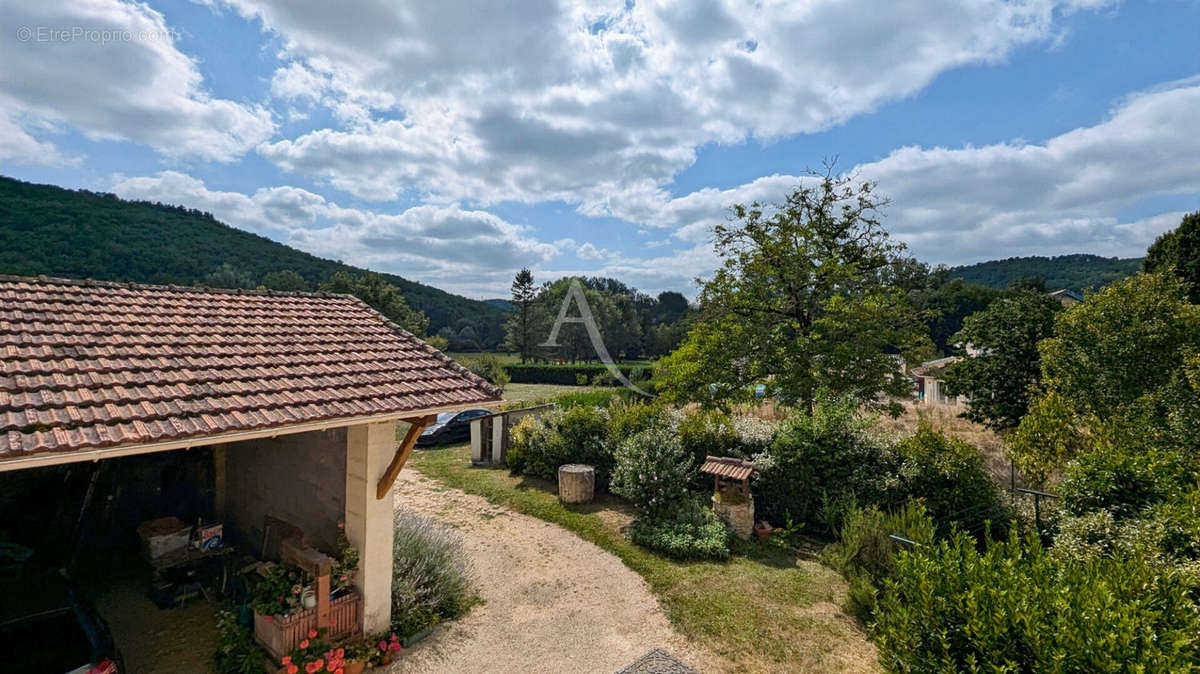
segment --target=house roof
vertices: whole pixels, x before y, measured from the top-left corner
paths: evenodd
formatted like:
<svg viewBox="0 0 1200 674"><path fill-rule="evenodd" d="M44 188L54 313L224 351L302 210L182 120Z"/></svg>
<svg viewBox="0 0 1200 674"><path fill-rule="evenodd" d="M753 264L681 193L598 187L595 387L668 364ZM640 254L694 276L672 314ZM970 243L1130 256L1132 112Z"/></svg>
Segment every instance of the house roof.
<svg viewBox="0 0 1200 674"><path fill-rule="evenodd" d="M945 371L948 366L961 360L960 356L950 356L925 362L911 370L911 375L923 377L938 377Z"/></svg>
<svg viewBox="0 0 1200 674"><path fill-rule="evenodd" d="M58 453L206 437L250 430L280 428L311 422L469 406L498 400L500 391L350 295L220 290L58 279L0 276L0 462L43 453Z"/></svg>
<svg viewBox="0 0 1200 674"><path fill-rule="evenodd" d="M1084 296L1080 293L1070 289L1061 289L1055 291L1049 292L1048 295L1061 301L1065 298L1077 302L1084 302Z"/></svg>

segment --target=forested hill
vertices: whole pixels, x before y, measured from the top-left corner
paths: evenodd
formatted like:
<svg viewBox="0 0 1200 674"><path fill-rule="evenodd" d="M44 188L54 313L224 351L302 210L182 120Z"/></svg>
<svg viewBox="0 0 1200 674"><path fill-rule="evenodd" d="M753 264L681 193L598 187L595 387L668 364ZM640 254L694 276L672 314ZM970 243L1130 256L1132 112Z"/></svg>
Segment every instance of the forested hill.
<svg viewBox="0 0 1200 674"><path fill-rule="evenodd" d="M995 288L1005 288L1016 281L1033 277L1044 278L1047 289L1052 290L1066 288L1078 291L1095 288L1134 274L1140 269L1142 258L1109 258L1088 254L1073 254L1051 257L1036 256L1007 258L951 268L950 275L968 282L981 284Z"/></svg>
<svg viewBox="0 0 1200 674"><path fill-rule="evenodd" d="M359 268L311 255L217 221L211 214L188 208L122 200L113 195L70 190L48 185L36 185L0 176L0 273L192 285L226 264L258 280L270 273L291 269L314 286L339 270L361 273ZM503 309L389 274L382 275L399 288L410 306L429 316L431 334L447 326L455 331L471 325L485 347L493 348L503 339Z"/></svg>

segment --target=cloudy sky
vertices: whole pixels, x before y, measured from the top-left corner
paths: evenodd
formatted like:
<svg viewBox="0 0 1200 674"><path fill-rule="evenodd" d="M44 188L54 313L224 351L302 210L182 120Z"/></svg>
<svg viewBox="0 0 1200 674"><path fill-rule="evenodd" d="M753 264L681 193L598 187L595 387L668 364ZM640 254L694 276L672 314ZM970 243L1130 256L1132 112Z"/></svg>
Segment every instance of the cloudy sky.
<svg viewBox="0 0 1200 674"><path fill-rule="evenodd" d="M643 289L695 291L691 280L714 267L707 228L727 217L730 203L779 201L810 167L836 155L839 167L876 182L891 201L888 228L924 261L954 264L1015 255L1079 252L1132 256L1200 203L1200 3L1190 0L1107 2L1103 0L922 0L888 1L760 0L431 2L298 0L3 1L0 17L0 174L200 208L231 224L320 255L394 273L475 297L504 296L514 270L529 265L540 280L575 272L616 276Z"/></svg>

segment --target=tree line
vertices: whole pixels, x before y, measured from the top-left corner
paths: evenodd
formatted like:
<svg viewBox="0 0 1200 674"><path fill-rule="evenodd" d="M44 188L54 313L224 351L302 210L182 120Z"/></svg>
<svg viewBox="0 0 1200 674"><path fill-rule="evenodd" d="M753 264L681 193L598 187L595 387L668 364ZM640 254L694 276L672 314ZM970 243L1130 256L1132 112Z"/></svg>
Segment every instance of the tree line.
<svg viewBox="0 0 1200 674"><path fill-rule="evenodd" d="M559 326L554 347L546 345L573 283L578 282L608 353L616 360L635 360L659 357L673 351L685 335L694 311L683 294L667 290L653 297L614 279L602 277L566 277L537 286L530 269L521 269L512 283L512 309L505 323L505 338L502 348L518 354L522 363L533 361L548 362L587 362L599 360L586 325L576 322L564 322ZM570 299L567 316L581 316L581 307Z"/></svg>

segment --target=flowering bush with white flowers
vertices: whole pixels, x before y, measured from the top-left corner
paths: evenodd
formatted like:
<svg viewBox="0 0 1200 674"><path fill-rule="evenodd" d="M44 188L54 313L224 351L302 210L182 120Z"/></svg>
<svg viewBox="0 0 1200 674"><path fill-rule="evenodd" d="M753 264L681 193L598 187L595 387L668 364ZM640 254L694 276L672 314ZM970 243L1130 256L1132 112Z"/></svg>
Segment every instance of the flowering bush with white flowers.
<svg viewBox="0 0 1200 674"><path fill-rule="evenodd" d="M688 485L697 470L692 455L684 449L674 428L667 424L656 424L625 439L615 450L615 463L611 480L611 491L627 499L645 516L658 517L667 516L688 497Z"/></svg>

